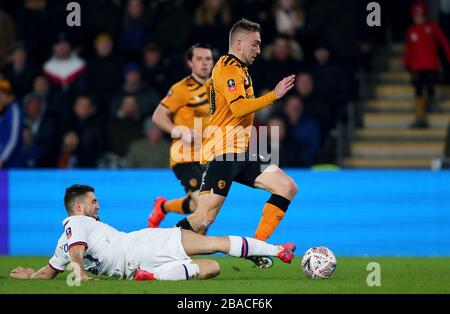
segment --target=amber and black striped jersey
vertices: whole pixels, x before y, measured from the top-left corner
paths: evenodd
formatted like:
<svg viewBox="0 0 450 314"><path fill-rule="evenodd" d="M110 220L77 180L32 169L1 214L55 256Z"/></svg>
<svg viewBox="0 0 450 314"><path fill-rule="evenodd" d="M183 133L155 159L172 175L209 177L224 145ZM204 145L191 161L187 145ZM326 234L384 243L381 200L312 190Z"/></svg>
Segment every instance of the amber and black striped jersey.
<svg viewBox="0 0 450 314"><path fill-rule="evenodd" d="M205 137L202 144L202 151L201 162L203 163L211 160L216 156L233 153L242 153L246 151L248 147L251 130L254 119L254 112L248 109L256 103L267 105L273 102L276 98L274 92L271 92L262 97L255 99L252 81L248 71L247 65L233 55L229 54L221 56L213 68L211 78L206 82L206 87L210 104L210 116L209 127L205 133Z"/></svg>
<svg viewBox="0 0 450 314"><path fill-rule="evenodd" d="M188 76L183 79L172 86L164 99L160 103L167 108L173 115L173 122L175 126L184 126L190 129L196 129L196 133L200 136L205 128L208 124L209 108L208 99L205 85L202 84L196 80L192 76ZM181 139L173 139L171 148L170 159L170 166L172 167L179 163L198 162L200 158L200 153L194 154L194 150L189 159L185 158L181 151L176 149L180 145L174 145ZM201 125L194 125L195 118L201 118Z"/></svg>

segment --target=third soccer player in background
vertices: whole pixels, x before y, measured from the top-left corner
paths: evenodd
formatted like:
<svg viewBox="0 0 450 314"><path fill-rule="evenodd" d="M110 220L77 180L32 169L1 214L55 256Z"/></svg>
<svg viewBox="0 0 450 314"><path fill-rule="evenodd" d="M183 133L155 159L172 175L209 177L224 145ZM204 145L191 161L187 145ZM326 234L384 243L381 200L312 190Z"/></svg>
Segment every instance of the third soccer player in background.
<svg viewBox="0 0 450 314"><path fill-rule="evenodd" d="M205 85L205 81L209 78L213 64L212 47L206 44L197 43L188 50L186 55L188 66L192 69L192 73L171 87L166 97L160 102L153 115L153 121L163 130L172 135L173 140L170 155L170 166L188 195L178 199L168 200L162 196L157 198L148 221L149 228L156 228L164 218L167 212L184 213L190 213L196 210L202 172L199 162L201 141L203 130L208 124L208 116L209 108Z"/></svg>

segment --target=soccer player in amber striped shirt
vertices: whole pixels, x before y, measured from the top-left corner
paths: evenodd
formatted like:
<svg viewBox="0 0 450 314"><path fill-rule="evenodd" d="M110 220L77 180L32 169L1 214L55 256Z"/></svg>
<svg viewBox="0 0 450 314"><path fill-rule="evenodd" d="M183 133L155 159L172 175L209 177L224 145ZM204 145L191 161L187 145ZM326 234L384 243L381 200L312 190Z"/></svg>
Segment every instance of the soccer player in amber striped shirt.
<svg viewBox="0 0 450 314"><path fill-rule="evenodd" d="M276 100L284 96L294 86L295 76L291 75L282 79L272 91L261 97L255 98L251 78L248 72L248 68L260 53L261 31L259 24L243 19L234 24L230 31L229 40L229 53L221 57L213 68L211 78L207 83L211 114L208 128L205 132L202 144L202 151L201 162L206 164L206 169L203 175L198 203L196 212L179 222L177 226L198 232L206 228L213 222L227 195L233 181L255 188L260 188L272 193L263 210L263 214L254 236L258 239L266 241L274 231L284 216L291 201L297 192L297 184L275 164L271 164L263 170L265 161L257 154L252 155L249 151L250 128L252 127L255 112L271 104ZM258 258L252 259L260 268L267 268L272 266L271 258ZM229 137L227 132L231 127L235 132Z"/></svg>
<svg viewBox="0 0 450 314"><path fill-rule="evenodd" d="M149 228L157 228L168 212L182 213L190 213L196 210L202 174L202 169L199 163L201 138L204 128L208 125L209 109L205 81L209 78L213 64L212 46L198 42L188 50L186 55L188 64L192 70L191 74L173 85L165 98L161 100L153 115L153 121L163 130L172 135L173 139L170 152L170 166L179 181L185 189L186 195L178 199L168 200L163 197L158 197L155 201L153 209L148 221Z"/></svg>

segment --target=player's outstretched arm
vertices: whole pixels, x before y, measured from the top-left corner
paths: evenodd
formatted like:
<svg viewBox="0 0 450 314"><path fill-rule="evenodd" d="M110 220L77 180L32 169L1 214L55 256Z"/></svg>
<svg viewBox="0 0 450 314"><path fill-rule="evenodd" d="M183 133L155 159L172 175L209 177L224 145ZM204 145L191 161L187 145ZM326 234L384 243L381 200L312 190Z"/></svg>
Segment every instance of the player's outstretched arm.
<svg viewBox="0 0 450 314"><path fill-rule="evenodd" d="M31 268L28 268L18 267L14 269L10 272L10 277L14 279L51 279L55 278L58 274L59 272L47 265L48 266L43 267L37 271Z"/></svg>
<svg viewBox="0 0 450 314"><path fill-rule="evenodd" d="M290 75L290 76L283 78L277 85L274 90L260 97L252 99L246 99L245 97L241 96L235 99L230 102L230 108L234 116L238 118L257 111L271 104L276 100L282 98L287 92L293 88L295 80L295 75Z"/></svg>

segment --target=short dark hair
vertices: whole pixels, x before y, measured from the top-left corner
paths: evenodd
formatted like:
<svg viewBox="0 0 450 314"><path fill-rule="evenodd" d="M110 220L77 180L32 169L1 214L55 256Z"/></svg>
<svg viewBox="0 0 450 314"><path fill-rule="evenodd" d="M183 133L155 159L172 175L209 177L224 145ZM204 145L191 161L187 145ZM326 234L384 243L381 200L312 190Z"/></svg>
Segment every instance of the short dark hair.
<svg viewBox="0 0 450 314"><path fill-rule="evenodd" d="M69 214L70 212L71 214L73 204L76 198L80 196L82 196L88 193L89 192L94 192L94 188L90 186L86 185L74 184L67 188L64 197L64 205Z"/></svg>
<svg viewBox="0 0 450 314"><path fill-rule="evenodd" d="M251 21L244 18L242 18L233 25L229 33L229 44L231 45L233 38L234 37L236 33L244 31L251 32L256 32L261 33L261 28L260 24Z"/></svg>
<svg viewBox="0 0 450 314"><path fill-rule="evenodd" d="M185 55L187 60L192 60L194 51L194 49L199 48L205 49L209 49L212 53L213 51L213 50L212 46L206 43L204 43L200 42L193 45L186 51Z"/></svg>

